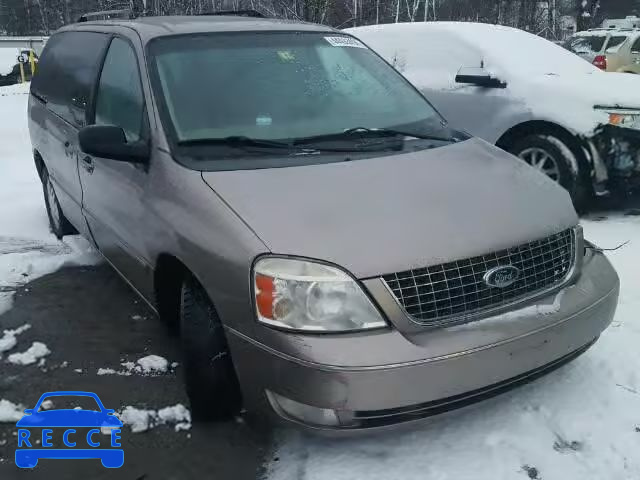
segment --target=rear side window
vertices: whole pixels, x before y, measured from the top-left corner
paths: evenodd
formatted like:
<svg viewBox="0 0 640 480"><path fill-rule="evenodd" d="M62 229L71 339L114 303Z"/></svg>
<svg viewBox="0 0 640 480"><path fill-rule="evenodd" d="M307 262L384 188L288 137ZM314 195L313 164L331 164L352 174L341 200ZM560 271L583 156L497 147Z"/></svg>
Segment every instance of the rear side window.
<svg viewBox="0 0 640 480"><path fill-rule="evenodd" d="M124 131L128 142L135 142L142 138L145 124L145 117L144 100L135 52L127 42L119 38L114 38L109 48L101 75L96 99L95 116L95 123L102 125L115 125L121 127Z"/></svg>
<svg viewBox="0 0 640 480"><path fill-rule="evenodd" d="M579 55L592 54L600 52L605 44L606 36L594 36L580 36L571 38L568 43L568 49L573 52Z"/></svg>
<svg viewBox="0 0 640 480"><path fill-rule="evenodd" d="M614 53L618 51L622 46L628 37L626 36L612 36L607 43L606 49L606 53Z"/></svg>
<svg viewBox="0 0 640 480"><path fill-rule="evenodd" d="M631 48L631 52L634 53L640 53L640 36L634 43Z"/></svg>
<svg viewBox="0 0 640 480"><path fill-rule="evenodd" d="M49 109L76 127L80 128L86 125L86 110L91 95L91 91L97 77L101 58L109 39L109 35L92 32L62 32L51 37L48 42L39 62L38 72L32 83L32 93L46 101Z"/></svg>

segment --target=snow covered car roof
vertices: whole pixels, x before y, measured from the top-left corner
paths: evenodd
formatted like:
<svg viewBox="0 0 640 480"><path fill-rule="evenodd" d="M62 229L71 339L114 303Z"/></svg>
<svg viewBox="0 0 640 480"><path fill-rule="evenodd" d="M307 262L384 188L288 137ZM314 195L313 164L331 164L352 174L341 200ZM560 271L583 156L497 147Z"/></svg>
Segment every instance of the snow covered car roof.
<svg viewBox="0 0 640 480"><path fill-rule="evenodd" d="M459 48L478 53L478 63L464 66L479 66L481 60L487 68L510 74L517 72L522 74L539 73L545 74L578 73L590 73L598 69L558 45L543 38L516 28L490 24L467 22L428 22L424 23L402 23L352 28L346 30L366 42L375 37L378 41L373 47L382 52L386 48L381 45L387 42L389 49L401 45L405 48L410 38L415 36L414 49L416 54L423 55L427 50L431 56L435 50L439 50L438 60L432 62L446 62L450 49L456 48L455 44L461 45ZM379 39L382 34L385 38Z"/></svg>

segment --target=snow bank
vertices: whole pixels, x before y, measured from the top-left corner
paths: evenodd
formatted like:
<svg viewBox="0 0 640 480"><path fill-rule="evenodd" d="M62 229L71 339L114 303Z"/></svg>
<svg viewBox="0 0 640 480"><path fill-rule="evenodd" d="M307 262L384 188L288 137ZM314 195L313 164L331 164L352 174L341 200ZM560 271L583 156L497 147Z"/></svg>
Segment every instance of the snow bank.
<svg viewBox="0 0 640 480"><path fill-rule="evenodd" d="M30 348L25 351L21 353L14 353L8 356L8 362L19 365L29 365L35 363L47 355L51 353L45 344L40 342L33 342Z"/></svg>
<svg viewBox="0 0 640 480"><path fill-rule="evenodd" d="M118 416L125 425L129 425L133 433L143 432L160 425L170 424L174 424L175 431L186 430L191 429L191 416L189 410L181 404L176 405L163 408L159 410L151 410L139 409L132 406L126 406L123 410L118 413Z"/></svg>
<svg viewBox="0 0 640 480"><path fill-rule="evenodd" d="M0 422L7 422L12 423L16 422L21 419L24 414L25 407L19 404L15 404L9 401L4 399L0 399Z"/></svg>
<svg viewBox="0 0 640 480"><path fill-rule="evenodd" d="M30 281L68 265L95 264L101 259L86 241L78 236L65 238L63 242L58 241L49 231L41 184L35 169L27 126L27 95L29 84L0 87L0 161L2 168L0 191L0 224L2 228L0 235L0 315L11 307L13 290Z"/></svg>
<svg viewBox="0 0 640 480"><path fill-rule="evenodd" d="M19 53L18 49L12 48L0 47L0 75L6 75L12 73L14 66L18 63L17 60Z"/></svg>

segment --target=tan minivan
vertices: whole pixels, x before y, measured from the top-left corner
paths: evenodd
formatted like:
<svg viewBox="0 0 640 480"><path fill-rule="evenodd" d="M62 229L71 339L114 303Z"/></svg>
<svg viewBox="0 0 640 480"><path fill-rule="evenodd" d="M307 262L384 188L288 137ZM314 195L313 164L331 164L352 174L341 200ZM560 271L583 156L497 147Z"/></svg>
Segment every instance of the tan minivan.
<svg viewBox="0 0 640 480"><path fill-rule="evenodd" d="M40 72L31 84L29 126L37 170L42 181L52 231L59 236L79 231L163 318L180 332L184 353L182 367L195 419L222 418L246 411L314 429L335 432L373 429L421 419L486 398L552 370L585 351L610 323L616 309L619 286L617 274L600 250L585 241L568 193L544 174L491 144L453 129L409 82L356 38L325 26L259 18L198 16L86 22L64 28L51 36L41 57Z"/></svg>

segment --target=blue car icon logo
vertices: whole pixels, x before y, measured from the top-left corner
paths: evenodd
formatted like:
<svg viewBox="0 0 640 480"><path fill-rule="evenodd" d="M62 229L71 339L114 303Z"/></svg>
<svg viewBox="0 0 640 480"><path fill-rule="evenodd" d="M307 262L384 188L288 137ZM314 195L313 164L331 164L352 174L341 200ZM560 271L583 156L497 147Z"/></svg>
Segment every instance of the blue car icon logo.
<svg viewBox="0 0 640 480"><path fill-rule="evenodd" d="M99 398L95 393L78 391L45 392L40 398L34 408L25 410L25 415L17 422L18 432L18 444L15 454L15 464L21 468L34 468L40 459L100 459L105 468L120 468L124 462L124 454L120 442L120 430L123 425L112 409L106 409ZM40 411L44 400L52 397L91 397L96 403L99 410L71 409L52 409ZM54 434L60 439L54 444ZM105 431L110 434L104 436Z"/></svg>

